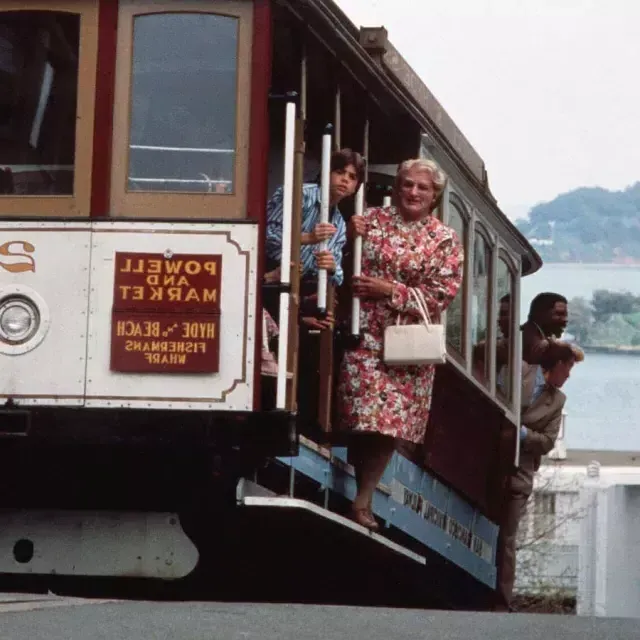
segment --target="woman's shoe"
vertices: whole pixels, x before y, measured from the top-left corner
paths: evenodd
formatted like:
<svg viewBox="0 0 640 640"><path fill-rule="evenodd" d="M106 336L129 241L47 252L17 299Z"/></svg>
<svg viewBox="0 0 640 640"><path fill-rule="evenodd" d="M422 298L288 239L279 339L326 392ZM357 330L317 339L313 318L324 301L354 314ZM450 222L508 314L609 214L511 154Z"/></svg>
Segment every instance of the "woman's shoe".
<svg viewBox="0 0 640 640"><path fill-rule="evenodd" d="M379 531L379 525L371 513L368 509L362 509L352 508L350 512L349 517L355 522L363 526L372 531Z"/></svg>

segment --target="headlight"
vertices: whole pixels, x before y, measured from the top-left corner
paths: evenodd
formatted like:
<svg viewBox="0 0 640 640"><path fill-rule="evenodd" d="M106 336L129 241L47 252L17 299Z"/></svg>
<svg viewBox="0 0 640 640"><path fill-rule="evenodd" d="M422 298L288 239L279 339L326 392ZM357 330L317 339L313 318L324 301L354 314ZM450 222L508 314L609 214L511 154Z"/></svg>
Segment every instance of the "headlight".
<svg viewBox="0 0 640 640"><path fill-rule="evenodd" d="M19 344L28 341L37 331L39 327L40 321L38 310L34 303L27 298L19 296L11 296L0 300L0 339L6 343L13 344Z"/></svg>

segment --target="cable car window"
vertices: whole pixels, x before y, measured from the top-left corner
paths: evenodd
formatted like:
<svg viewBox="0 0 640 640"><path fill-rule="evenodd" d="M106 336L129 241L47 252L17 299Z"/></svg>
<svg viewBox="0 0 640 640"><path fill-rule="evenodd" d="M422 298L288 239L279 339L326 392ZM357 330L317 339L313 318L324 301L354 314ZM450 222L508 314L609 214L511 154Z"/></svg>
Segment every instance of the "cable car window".
<svg viewBox="0 0 640 640"><path fill-rule="evenodd" d="M79 69L80 14L51 11L19 10L0 13L0 196L57 196L74 194L77 106Z"/></svg>
<svg viewBox="0 0 640 640"><path fill-rule="evenodd" d="M496 298L498 331L496 343L496 365L497 371L496 386L497 394L510 404L512 400L512 361L514 333L512 308L514 287L514 275L504 259L499 257L497 267L497 294Z"/></svg>
<svg viewBox="0 0 640 640"><path fill-rule="evenodd" d="M476 230L474 237L472 294L471 299L471 337L473 348L473 373L475 378L484 384L488 384L488 332L489 290L491 255L491 249L485 238Z"/></svg>
<svg viewBox="0 0 640 640"><path fill-rule="evenodd" d="M447 324L446 329L447 343L460 354L464 356L464 324L463 320L464 298L464 282L456 296L447 309ZM460 241L466 248L467 222L465 218L455 204L451 203L449 209L449 224L456 232Z"/></svg>
<svg viewBox="0 0 640 640"><path fill-rule="evenodd" d="M235 191L236 132L238 51L238 18L204 13L163 13L139 15L134 19L129 156L127 191L150 191L231 194Z"/></svg>

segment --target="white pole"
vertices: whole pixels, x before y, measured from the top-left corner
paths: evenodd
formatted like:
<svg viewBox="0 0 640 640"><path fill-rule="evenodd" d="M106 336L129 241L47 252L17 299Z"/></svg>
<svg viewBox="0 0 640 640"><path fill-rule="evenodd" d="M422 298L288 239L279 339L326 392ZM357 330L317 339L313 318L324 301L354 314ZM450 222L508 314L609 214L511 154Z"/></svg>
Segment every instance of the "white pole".
<svg viewBox="0 0 640 640"><path fill-rule="evenodd" d="M362 236L356 236L354 240L353 257L353 276L361 276L362 247L363 240ZM360 298L353 295L352 302L351 327L351 334L354 336L359 336L360 330ZM355 208L355 215L362 216L364 211L364 192L365 186L363 182L360 187L356 195Z"/></svg>
<svg viewBox="0 0 640 640"><path fill-rule="evenodd" d="M391 205L391 196L388 195L383 197L383 207L390 207Z"/></svg>
<svg viewBox="0 0 640 640"><path fill-rule="evenodd" d="M289 287L290 283L293 199L294 154L296 103L290 100L286 105L283 199L282 246L280 269L282 289L280 293L279 323L278 373L277 380L276 409L286 409L286 384L287 380L290 296Z"/></svg>
<svg viewBox="0 0 640 640"><path fill-rule="evenodd" d="M367 173L369 149L369 120L367 119L364 126L364 136L363 145L364 159L367 164L365 166L365 175L362 183L356 195L355 204L355 215L362 216L364 212L365 198L365 189L367 181ZM355 337L359 337L360 331L360 298L353 295L352 302L351 325L351 334ZM361 276L362 249L363 239L360 235L354 239L353 256L353 276Z"/></svg>
<svg viewBox="0 0 640 640"><path fill-rule="evenodd" d="M332 137L331 133L332 129L331 125L327 125L323 136L322 147L321 190L320 223L329 223L330 174L331 150ZM327 310L327 269L320 269L318 273L318 285L317 304L319 312L323 315ZM325 239L320 245L320 250L323 251L327 250L328 243Z"/></svg>

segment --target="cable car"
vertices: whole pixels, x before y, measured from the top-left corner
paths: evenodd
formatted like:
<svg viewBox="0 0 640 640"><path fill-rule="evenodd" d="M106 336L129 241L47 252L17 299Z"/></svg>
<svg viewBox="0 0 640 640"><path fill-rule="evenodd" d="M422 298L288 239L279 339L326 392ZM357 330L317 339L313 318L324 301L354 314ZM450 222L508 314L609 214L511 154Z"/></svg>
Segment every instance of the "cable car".
<svg viewBox="0 0 640 640"><path fill-rule="evenodd" d="M332 0L1 0L0 5L0 576L4 582L21 581L84 593L132 594L138 587L166 597L206 593L215 598L478 608L490 607L495 590L497 538L506 477L518 456L520 345L512 340L505 385L497 385L496 348L499 299L511 294L510 336L517 335L520 279L541 267L540 257L505 216L491 193L483 160L380 28L356 28ZM365 154L369 178L345 217L364 206L383 204L399 161L418 156L436 160L450 179L437 215L456 230L465 245L465 283L446 315L448 358L438 369L425 446L398 449L379 486L372 507L385 527L374 534L343 516L356 487L343 447L331 447L333 375L341 346L330 330L312 336L313 349L299 351L300 204L302 183L326 172L327 151L347 146ZM281 281L274 289L263 284L266 204L270 192L284 184L286 212ZM278 299L279 371L270 407L261 370L263 301ZM315 403L300 407L298 383L302 368ZM327 283L328 305L341 293Z"/></svg>

